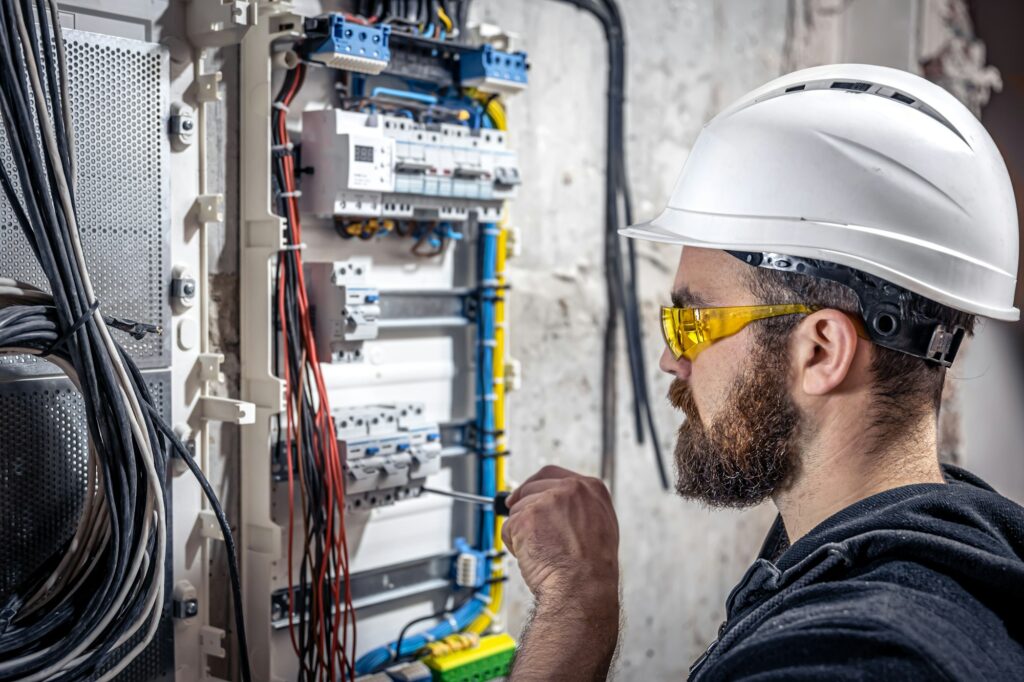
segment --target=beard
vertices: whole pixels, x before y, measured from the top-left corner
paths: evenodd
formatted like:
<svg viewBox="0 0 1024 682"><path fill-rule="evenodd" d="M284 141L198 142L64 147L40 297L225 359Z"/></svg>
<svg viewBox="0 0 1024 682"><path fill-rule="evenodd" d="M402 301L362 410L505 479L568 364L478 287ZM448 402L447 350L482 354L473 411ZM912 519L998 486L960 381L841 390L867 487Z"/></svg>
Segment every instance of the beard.
<svg viewBox="0 0 1024 682"><path fill-rule="evenodd" d="M786 378L786 367L779 355L765 352L754 358L735 385L713 423L707 424L701 419L689 385L677 379L672 382L668 396L671 403L688 417L679 430L674 456L676 469L676 490L682 497L701 501L710 506L742 508L758 504L786 485L795 473L799 461L797 443L800 414L789 393Z"/></svg>

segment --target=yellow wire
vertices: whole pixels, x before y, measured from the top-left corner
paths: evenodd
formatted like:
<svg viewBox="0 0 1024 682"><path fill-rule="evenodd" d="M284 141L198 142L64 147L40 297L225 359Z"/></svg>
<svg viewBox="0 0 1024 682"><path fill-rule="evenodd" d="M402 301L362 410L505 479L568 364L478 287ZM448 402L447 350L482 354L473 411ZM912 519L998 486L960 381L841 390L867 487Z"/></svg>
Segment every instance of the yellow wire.
<svg viewBox="0 0 1024 682"><path fill-rule="evenodd" d="M502 434L499 438L496 449L499 453L506 452L508 448L505 413L505 343L507 331L505 313L507 290L502 288L506 282L505 267L507 247L507 221L504 216L499 224L499 230L496 260L496 273L499 287L500 297L495 303L495 347L493 368L495 423L495 430ZM493 620L492 615L500 612L503 600L503 582L494 582L491 588L490 601L485 612L479 616L467 627L467 631L482 635L489 627ZM505 457L495 457L496 490L503 491L507 489ZM504 519L498 516L495 520L495 533L493 544L495 552L502 552L504 548L501 535L501 531ZM499 579L505 576L500 560L492 563L491 579Z"/></svg>
<svg viewBox="0 0 1024 682"><path fill-rule="evenodd" d="M444 10L444 9L438 6L437 11L437 15L445 27L445 30L450 32L453 27L453 23L451 19Z"/></svg>
<svg viewBox="0 0 1024 682"><path fill-rule="evenodd" d="M503 131L507 130L507 118L505 108L500 99L486 93L481 92L475 88L469 88L465 91L469 96L485 105L485 111L492 120L496 128Z"/></svg>
<svg viewBox="0 0 1024 682"><path fill-rule="evenodd" d="M505 272L508 238L508 222L504 212L499 227L496 261L496 272L499 288L499 298L495 303L495 347L493 368L495 424L495 430L503 435L499 437L496 449L499 454L508 450L505 413L505 344L508 332L505 314L507 290L503 288L506 282ZM466 628L468 632L483 634L492 624L494 616L500 613L504 594L504 585L501 581L492 583L489 602L485 611ZM499 99L471 88L467 94L485 104L485 110L498 130L507 131L507 121L505 109ZM495 457L495 475L497 492L507 490L505 457ZM504 519L496 516L493 546L495 552L502 552L504 548L501 532ZM504 577L501 561L493 561L490 579L499 579Z"/></svg>

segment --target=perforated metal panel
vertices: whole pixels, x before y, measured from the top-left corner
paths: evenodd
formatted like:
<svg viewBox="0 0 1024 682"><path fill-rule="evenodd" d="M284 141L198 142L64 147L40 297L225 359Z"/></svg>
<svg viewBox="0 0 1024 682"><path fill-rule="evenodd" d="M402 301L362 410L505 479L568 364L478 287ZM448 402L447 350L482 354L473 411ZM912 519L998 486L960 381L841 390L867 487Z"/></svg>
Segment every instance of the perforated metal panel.
<svg viewBox="0 0 1024 682"><path fill-rule="evenodd" d="M66 377L0 383L0 481L0 543L3 559L0 563L0 603L23 580L73 535L82 507L86 483L87 437L84 404L78 392ZM170 375L166 372L147 375L147 383L157 405L165 411L170 397Z"/></svg>
<svg viewBox="0 0 1024 682"><path fill-rule="evenodd" d="M76 198L84 251L94 286L104 314L169 326L170 312L168 296L170 280L169 154L166 127L169 70L166 50L159 45L70 30L65 31L78 168ZM38 375L60 373L52 364L25 356L0 355L0 601L73 535L82 507L86 483L87 441L84 408L81 397L66 378L42 378ZM0 195L0 275L49 288L6 199ZM173 626L166 603L163 619L153 643L117 678L123 682L174 679ZM114 335L142 368L169 367L171 355L169 334L137 341L115 330ZM169 418L170 372L147 373L147 385L159 407ZM10 151L0 121L0 156L10 165ZM170 585L172 561L168 554L167 579Z"/></svg>
<svg viewBox="0 0 1024 682"><path fill-rule="evenodd" d="M35 571L73 535L82 507L85 489L87 456L87 436L83 400L71 383L66 378L44 378L0 383L0 458L0 603L10 594L13 589ZM173 676L173 626L165 607L165 617L153 642L118 678L126 682L162 679ZM146 374L146 383L158 408L169 417L170 372ZM167 565L167 581L171 579L169 554Z"/></svg>
<svg viewBox="0 0 1024 682"><path fill-rule="evenodd" d="M170 275L168 190L168 144L166 130L168 67L167 51L159 45L76 31L66 30L66 40L78 168L76 196L83 246L93 283L105 314L168 326L170 312L168 298ZM0 274L47 288L45 280L5 197L0 196ZM114 332L141 368L168 366L170 362L170 335L150 336L140 341ZM52 367L27 356L4 356L0 358L0 374L52 371ZM0 155L10 164L10 151L0 123Z"/></svg>

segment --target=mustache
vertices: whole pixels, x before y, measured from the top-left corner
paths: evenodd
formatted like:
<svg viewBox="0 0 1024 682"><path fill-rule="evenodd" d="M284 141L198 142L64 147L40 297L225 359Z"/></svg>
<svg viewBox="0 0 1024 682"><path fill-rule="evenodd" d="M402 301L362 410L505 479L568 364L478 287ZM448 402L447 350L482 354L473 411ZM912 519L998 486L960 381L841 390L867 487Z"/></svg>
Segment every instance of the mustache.
<svg viewBox="0 0 1024 682"><path fill-rule="evenodd" d="M683 412L689 420L699 421L699 416L697 406L690 387L687 383L679 379L674 379L671 383L668 390L667 397L670 403L677 409Z"/></svg>

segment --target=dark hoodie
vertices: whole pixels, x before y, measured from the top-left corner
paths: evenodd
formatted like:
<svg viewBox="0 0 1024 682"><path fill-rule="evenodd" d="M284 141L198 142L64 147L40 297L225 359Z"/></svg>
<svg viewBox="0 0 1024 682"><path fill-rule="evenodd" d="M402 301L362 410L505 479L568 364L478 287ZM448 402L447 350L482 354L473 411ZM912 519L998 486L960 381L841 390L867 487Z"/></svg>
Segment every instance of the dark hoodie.
<svg viewBox="0 0 1024 682"><path fill-rule="evenodd" d="M790 547L780 518L776 520L757 559L727 599L727 621L720 627L718 639L691 669L691 679L706 682L721 680L1024 680L1024 508L995 493L986 483L966 471L948 465L944 470L948 484L918 484L893 489L864 499L832 516Z"/></svg>

